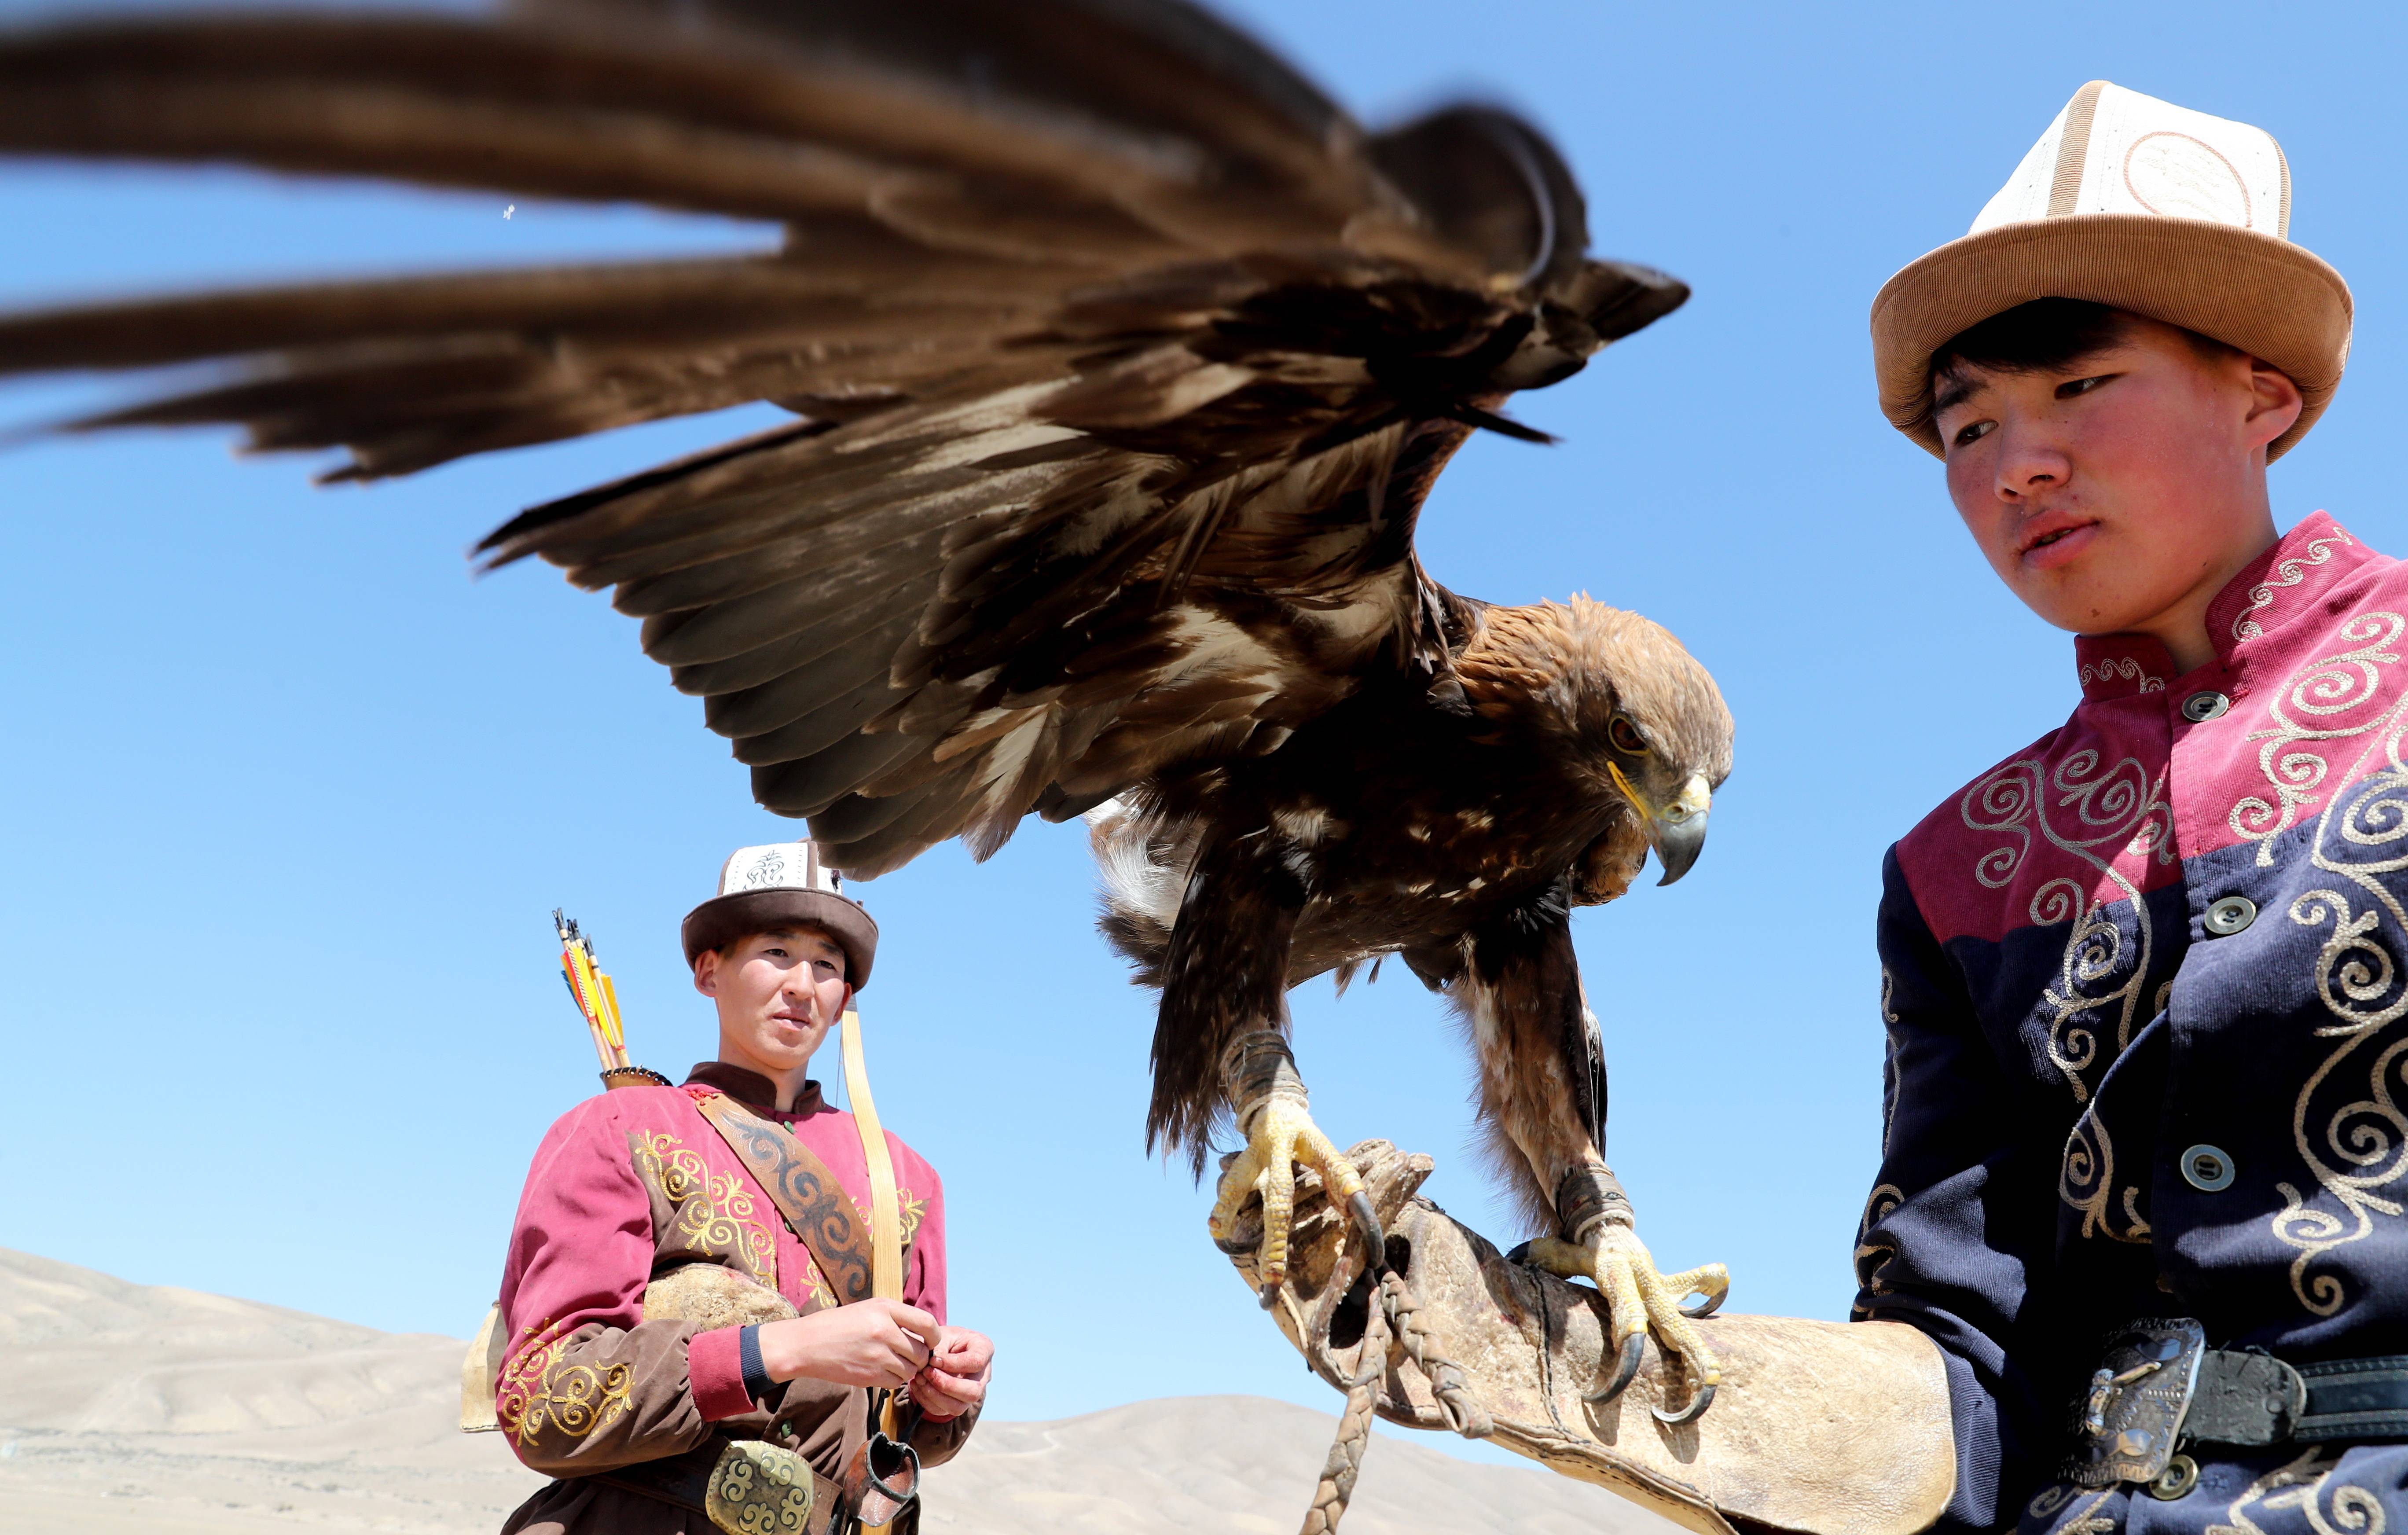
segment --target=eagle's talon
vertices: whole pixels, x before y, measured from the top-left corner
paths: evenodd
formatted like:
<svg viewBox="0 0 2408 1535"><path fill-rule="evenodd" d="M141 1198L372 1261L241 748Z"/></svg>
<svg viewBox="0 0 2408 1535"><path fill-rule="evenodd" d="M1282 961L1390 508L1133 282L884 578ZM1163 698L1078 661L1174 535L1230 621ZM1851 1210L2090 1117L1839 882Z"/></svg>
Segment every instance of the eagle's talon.
<svg viewBox="0 0 2408 1535"><path fill-rule="evenodd" d="M1661 1408L1651 1408L1651 1413L1660 1422L1670 1426L1678 1426L1693 1422L1701 1417L1711 1405L1717 1388L1713 1384L1698 1385L1690 1402L1677 1413L1667 1413Z"/></svg>
<svg viewBox="0 0 2408 1535"><path fill-rule="evenodd" d="M1695 1397L1674 1414L1652 1409L1668 1425L1693 1422L1707 1410L1720 1378L1719 1364L1691 1319L1712 1313L1728 1293L1728 1276L1722 1265L1708 1265L1669 1276L1660 1272L1629 1224L1619 1220L1598 1220L1589 1226L1584 1242L1541 1237L1526 1245L1527 1262L1558 1277L1589 1279L1606 1301L1611 1347L1617 1359L1613 1377L1604 1387L1583 1398L1590 1403L1611 1401L1627 1388L1637 1373L1646 1335L1652 1330L1660 1341L1669 1371L1674 1357L1685 1364L1698 1384ZM1694 1311L1680 1302L1691 1293L1704 1297Z"/></svg>
<svg viewBox="0 0 2408 1535"><path fill-rule="evenodd" d="M1268 1310L1286 1279L1296 1193L1295 1169L1298 1164L1316 1170L1328 1201L1347 1209L1367 1238L1382 1229L1361 1176L1349 1159L1312 1123L1300 1093L1269 1097L1253 1112L1245 1146L1224 1169L1207 1230L1219 1246L1235 1231L1240 1213L1250 1197L1261 1198L1261 1234L1254 1247L1256 1274ZM1381 1248L1371 1247L1374 1263Z"/></svg>
<svg viewBox="0 0 2408 1535"><path fill-rule="evenodd" d="M1720 1264L1709 1264L1683 1273L1659 1276L1665 1293L1684 1298L1678 1309L1683 1316L1695 1319L1713 1315L1727 1297L1729 1283L1727 1270ZM1695 1305L1686 1303L1685 1297L1696 1295L1701 1298Z"/></svg>
<svg viewBox="0 0 2408 1535"><path fill-rule="evenodd" d="M1633 1332L1623 1341L1615 1373L1610 1382L1601 1388L1584 1394L1583 1400L1593 1403L1610 1402L1619 1397L1635 1380L1643 1360L1645 1338L1643 1332Z"/></svg>
<svg viewBox="0 0 2408 1535"><path fill-rule="evenodd" d="M1362 1238L1369 1262L1377 1270L1386 1268L1386 1241L1383 1225L1372 1204L1368 1189L1359 1188L1345 1203Z"/></svg>

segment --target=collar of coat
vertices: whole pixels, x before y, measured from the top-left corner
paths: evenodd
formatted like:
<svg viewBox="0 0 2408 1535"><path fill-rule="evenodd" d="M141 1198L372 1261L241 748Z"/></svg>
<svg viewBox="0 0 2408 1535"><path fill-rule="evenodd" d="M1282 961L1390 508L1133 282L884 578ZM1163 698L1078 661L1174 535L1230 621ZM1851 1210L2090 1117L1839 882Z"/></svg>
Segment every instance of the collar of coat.
<svg viewBox="0 0 2408 1535"><path fill-rule="evenodd" d="M2207 625L2218 663L2228 660L2236 649L2316 610L2324 595L2374 555L2322 510L2311 514L2233 577L2208 608ZM2153 637L2130 634L2076 637L2074 644L2079 677L2086 701L2111 700L2165 689L2176 673L2169 651Z"/></svg>
<svg viewBox="0 0 2408 1535"><path fill-rule="evenodd" d="M825 1107L820 1083L815 1080L806 1080L791 1110L782 1112L775 1109L776 1084L764 1075L728 1063L714 1061L695 1064L689 1072L685 1084L704 1086L722 1092L750 1109L777 1120L800 1120L820 1112Z"/></svg>

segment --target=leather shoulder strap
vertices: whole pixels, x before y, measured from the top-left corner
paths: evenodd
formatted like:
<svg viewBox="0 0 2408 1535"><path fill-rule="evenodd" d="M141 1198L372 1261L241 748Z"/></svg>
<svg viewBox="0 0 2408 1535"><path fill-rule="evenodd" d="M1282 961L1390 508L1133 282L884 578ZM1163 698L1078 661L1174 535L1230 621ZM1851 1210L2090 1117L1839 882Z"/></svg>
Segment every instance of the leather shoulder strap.
<svg viewBox="0 0 2408 1535"><path fill-rule="evenodd" d="M842 1305L866 1298L874 1294L870 1236L833 1171L792 1133L753 1114L723 1094L697 1097L696 1106L777 1206L789 1227L810 1251Z"/></svg>

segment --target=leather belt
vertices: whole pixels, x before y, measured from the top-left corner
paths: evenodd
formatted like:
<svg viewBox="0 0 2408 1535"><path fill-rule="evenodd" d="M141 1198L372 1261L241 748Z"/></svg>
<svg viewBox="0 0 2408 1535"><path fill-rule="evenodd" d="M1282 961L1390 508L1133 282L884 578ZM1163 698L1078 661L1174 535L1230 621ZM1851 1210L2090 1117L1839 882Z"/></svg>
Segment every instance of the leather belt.
<svg viewBox="0 0 2408 1535"><path fill-rule="evenodd" d="M2306 1385L2305 1408L2289 1434L2294 1441L2374 1440L2408 1437L2408 1354L2321 1362L2297 1367Z"/></svg>
<svg viewBox="0 0 2408 1535"><path fill-rule="evenodd" d="M719 1529L754 1526L762 1535L841 1535L852 1516L841 1485L811 1470L794 1453L716 1432L694 1450L582 1477L701 1514ZM748 1450L756 1456L764 1449L790 1458L785 1466L809 1474L810 1499L762 1499L761 1479L738 1472L744 1485L734 1501L759 1503L762 1507L747 1520L744 1508L730 1509L725 1471L738 1470L730 1461Z"/></svg>
<svg viewBox="0 0 2408 1535"><path fill-rule="evenodd" d="M2159 1498L2179 1498L2197 1481L2197 1465L2184 1451L2194 1444L2254 1447L2279 1443L2408 1438L2408 1354L2295 1365L2261 1352L2207 1348L2202 1325L2186 1317L2138 1321L2111 1334L2077 1411L2075 1451L2063 1470L2067 1478L2088 1487L2137 1481Z"/></svg>

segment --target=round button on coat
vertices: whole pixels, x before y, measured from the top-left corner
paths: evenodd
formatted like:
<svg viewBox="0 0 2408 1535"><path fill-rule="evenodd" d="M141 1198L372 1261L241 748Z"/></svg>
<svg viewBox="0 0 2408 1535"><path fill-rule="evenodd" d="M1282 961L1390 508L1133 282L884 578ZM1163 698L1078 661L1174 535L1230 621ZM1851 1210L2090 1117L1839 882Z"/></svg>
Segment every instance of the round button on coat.
<svg viewBox="0 0 2408 1535"><path fill-rule="evenodd" d="M2231 1157L2219 1147L2203 1143L2191 1146L2183 1153L2180 1159L2180 1171L2185 1180L2195 1188L2204 1192L2219 1192L2230 1185L2235 1175Z"/></svg>
<svg viewBox="0 0 2408 1535"><path fill-rule="evenodd" d="M2227 712L2230 707L2230 699L2223 693L2213 691L2200 691L2186 696L2180 706L2180 711L2186 719L2193 723L2203 723L2216 718Z"/></svg>
<svg viewBox="0 0 2408 1535"><path fill-rule="evenodd" d="M2254 902L2244 897L2229 896L2210 903L2205 914L2204 925L2207 932L2214 937L2232 936L2244 930L2254 923L2258 911Z"/></svg>

